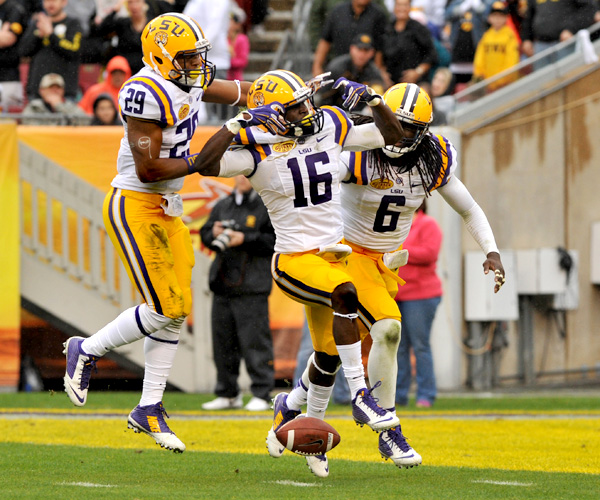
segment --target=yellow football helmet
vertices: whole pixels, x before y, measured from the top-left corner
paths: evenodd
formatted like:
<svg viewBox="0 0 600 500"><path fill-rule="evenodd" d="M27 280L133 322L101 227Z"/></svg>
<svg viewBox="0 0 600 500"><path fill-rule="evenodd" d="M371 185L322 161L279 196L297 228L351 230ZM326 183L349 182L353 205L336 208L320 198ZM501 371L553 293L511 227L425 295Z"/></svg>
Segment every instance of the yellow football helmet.
<svg viewBox="0 0 600 500"><path fill-rule="evenodd" d="M324 120L322 110L314 106L313 97L317 87L308 85L295 73L285 70L276 70L265 73L254 82L248 92L247 105L250 110L260 106L267 105L277 102L283 105L285 110L304 103L308 110L308 114L300 120L291 123L284 116L286 131L280 135L292 135L296 138L316 134L322 129Z"/></svg>
<svg viewBox="0 0 600 500"><path fill-rule="evenodd" d="M180 13L168 13L157 16L145 26L141 36L143 55L143 62L150 68L165 78L189 87L195 86L205 88L209 86L214 78L216 69L213 63L207 61L207 52L211 49L211 45L204 35L203 31L197 22L190 17ZM187 67L187 60L200 56L202 63L200 67Z"/></svg>
<svg viewBox="0 0 600 500"><path fill-rule="evenodd" d="M389 157L398 157L404 154L415 150L428 131L433 118L432 101L428 94L421 88L417 85L412 83L400 83L389 88L385 93L383 97L384 101L397 116L404 130L410 133L413 137L406 137L394 145L390 146L385 146L384 151Z"/></svg>

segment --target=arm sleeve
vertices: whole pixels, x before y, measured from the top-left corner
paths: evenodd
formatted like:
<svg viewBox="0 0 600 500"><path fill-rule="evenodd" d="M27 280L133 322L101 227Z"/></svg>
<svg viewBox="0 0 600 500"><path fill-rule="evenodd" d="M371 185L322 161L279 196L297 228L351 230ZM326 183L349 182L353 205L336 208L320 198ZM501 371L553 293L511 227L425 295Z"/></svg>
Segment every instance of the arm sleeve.
<svg viewBox="0 0 600 500"><path fill-rule="evenodd" d="M453 176L445 186L439 188L438 191L449 205L461 216L468 231L481 248L486 256L491 252L498 252L493 232L485 214L464 185L456 176Z"/></svg>
<svg viewBox="0 0 600 500"><path fill-rule="evenodd" d="M247 149L238 149L234 151L227 151L223 156L220 162L220 166L219 177L234 177L237 175L251 176L254 172L256 167L254 156Z"/></svg>
<svg viewBox="0 0 600 500"><path fill-rule="evenodd" d="M349 151L362 151L370 149L377 149L385 146L385 141L380 131L374 123L369 123L367 124L354 126L349 130L343 149Z"/></svg>

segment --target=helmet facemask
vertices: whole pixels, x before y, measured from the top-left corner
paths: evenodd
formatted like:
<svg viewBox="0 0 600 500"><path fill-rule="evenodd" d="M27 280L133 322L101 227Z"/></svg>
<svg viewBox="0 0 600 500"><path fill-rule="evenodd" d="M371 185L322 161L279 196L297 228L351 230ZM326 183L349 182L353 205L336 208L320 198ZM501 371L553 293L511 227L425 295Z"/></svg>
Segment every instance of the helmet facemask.
<svg viewBox="0 0 600 500"><path fill-rule="evenodd" d="M163 46L163 52L171 61L173 66L168 75L171 80L187 87L199 87L206 89L212 82L215 76L216 69L214 64L207 60L208 51L211 47L210 43L206 42L201 48L193 50L178 51L172 59ZM202 62L201 66L197 68L192 67L189 61L199 55Z"/></svg>
<svg viewBox="0 0 600 500"><path fill-rule="evenodd" d="M324 121L323 111L319 108L314 106L312 95L310 92L309 97L305 97L302 101L295 100L284 105L286 111L294 107L300 106L304 104L308 110L308 114L299 120L292 122L285 119L286 125L286 130L285 135L291 135L297 138L313 135L321 131L323 127Z"/></svg>
<svg viewBox="0 0 600 500"><path fill-rule="evenodd" d="M399 157L402 155L415 150L423 139L427 134L429 130L429 123L423 123L399 119L401 125L404 131L409 131L414 133L414 137L405 137L395 144L385 146L383 150L386 155L393 158Z"/></svg>

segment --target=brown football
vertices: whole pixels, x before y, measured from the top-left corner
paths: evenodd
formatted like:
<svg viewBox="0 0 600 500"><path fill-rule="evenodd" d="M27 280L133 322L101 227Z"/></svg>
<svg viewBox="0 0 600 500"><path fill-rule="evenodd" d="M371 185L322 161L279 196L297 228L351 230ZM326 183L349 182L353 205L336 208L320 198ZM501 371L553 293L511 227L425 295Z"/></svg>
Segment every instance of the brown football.
<svg viewBox="0 0 600 500"><path fill-rule="evenodd" d="M316 418L300 416L282 426L276 433L277 438L288 450L301 455L316 455L325 454L339 444L340 440L340 435L331 425L324 421Z"/></svg>

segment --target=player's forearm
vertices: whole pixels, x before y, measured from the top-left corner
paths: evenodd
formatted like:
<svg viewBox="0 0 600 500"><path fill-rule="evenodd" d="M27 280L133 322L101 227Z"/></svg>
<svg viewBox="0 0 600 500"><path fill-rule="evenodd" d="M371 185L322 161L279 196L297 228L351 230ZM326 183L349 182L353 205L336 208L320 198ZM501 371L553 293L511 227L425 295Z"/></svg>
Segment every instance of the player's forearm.
<svg viewBox="0 0 600 500"><path fill-rule="evenodd" d="M234 137L233 133L224 126L215 134L210 138L197 156L191 168L191 172L196 172L204 176L218 176L220 171L220 162L224 154Z"/></svg>
<svg viewBox="0 0 600 500"><path fill-rule="evenodd" d="M395 144L403 138L403 130L401 125L396 116L386 104L382 101L376 106L372 107L374 121L376 125L383 137L386 145L391 145Z"/></svg>

